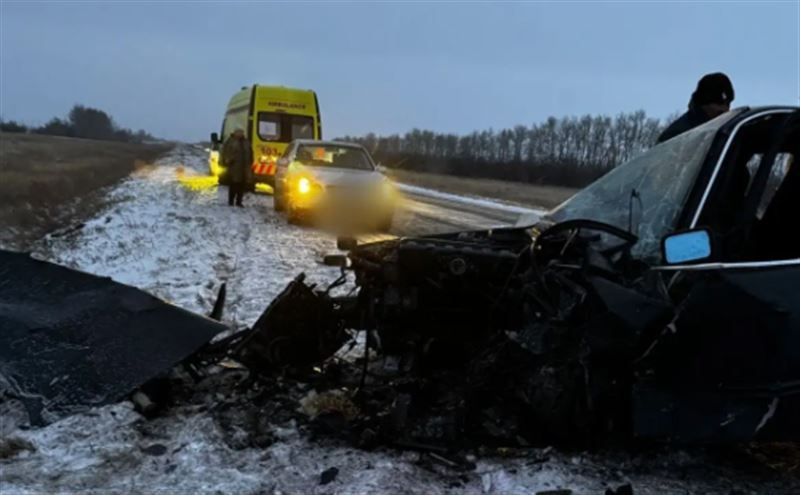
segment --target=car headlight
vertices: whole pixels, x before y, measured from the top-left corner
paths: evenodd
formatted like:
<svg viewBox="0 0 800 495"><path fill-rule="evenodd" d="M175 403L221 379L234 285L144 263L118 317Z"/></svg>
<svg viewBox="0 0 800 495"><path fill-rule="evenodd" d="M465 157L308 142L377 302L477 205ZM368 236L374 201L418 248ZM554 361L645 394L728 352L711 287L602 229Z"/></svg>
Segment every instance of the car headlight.
<svg viewBox="0 0 800 495"><path fill-rule="evenodd" d="M299 179L297 185L297 189L300 194L306 194L310 193L311 189L311 181L304 177Z"/></svg>
<svg viewBox="0 0 800 495"><path fill-rule="evenodd" d="M381 191L384 197L388 199L392 199L395 197L396 191L394 184L390 180L385 180L381 185Z"/></svg>

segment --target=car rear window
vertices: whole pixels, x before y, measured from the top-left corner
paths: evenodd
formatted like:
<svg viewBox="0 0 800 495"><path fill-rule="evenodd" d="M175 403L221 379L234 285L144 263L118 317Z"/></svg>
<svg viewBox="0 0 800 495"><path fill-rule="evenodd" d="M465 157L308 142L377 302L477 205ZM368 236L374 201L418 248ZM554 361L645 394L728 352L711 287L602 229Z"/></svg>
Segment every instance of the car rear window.
<svg viewBox="0 0 800 495"><path fill-rule="evenodd" d="M260 112L258 115L258 124L257 129L259 138L263 141L278 142L283 142L288 143L295 139L314 139L314 121L313 117L283 113L271 112Z"/></svg>
<svg viewBox="0 0 800 495"><path fill-rule="evenodd" d="M374 166L370 158L364 149L358 147L329 145L302 145L296 154L296 160L306 166L319 167L326 167L359 170L374 170Z"/></svg>

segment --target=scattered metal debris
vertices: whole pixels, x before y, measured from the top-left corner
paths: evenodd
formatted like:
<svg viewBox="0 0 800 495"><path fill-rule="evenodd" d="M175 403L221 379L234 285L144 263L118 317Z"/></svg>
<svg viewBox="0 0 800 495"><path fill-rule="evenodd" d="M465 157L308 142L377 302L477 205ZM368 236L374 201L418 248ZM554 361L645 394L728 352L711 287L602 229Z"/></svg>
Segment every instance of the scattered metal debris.
<svg viewBox="0 0 800 495"><path fill-rule="evenodd" d="M0 460L10 459L24 452L35 452L36 450L35 446L29 441L25 439L16 437L9 437L7 438L0 438Z"/></svg>
<svg viewBox="0 0 800 495"><path fill-rule="evenodd" d="M800 251L775 250L774 218L792 213L789 198L800 196L800 168L786 170L778 156L800 154L800 115L794 108L743 109L654 148L612 172L577 195L535 226L399 239L358 246L346 239L338 244L349 251L348 256L326 256L325 263L342 268L342 277L325 291L306 284L302 274L274 301L232 354L254 371L269 375L283 370L308 371L315 366L332 387L350 389L362 415L347 423L355 438L378 438L389 444L455 449L467 442L524 446L546 442L588 442L617 435L647 437L680 442L741 441L753 439L795 439L800 437L800 325L800 269L796 262L776 263L775 254L800 259ZM358 367L332 358L348 333L365 332L364 355ZM783 170L782 183L772 187L771 203L762 204L763 193L775 166ZM352 273L358 291L341 297L332 293ZM750 174L750 186L740 190L744 174ZM758 157L758 167L747 168Z"/></svg>
<svg viewBox="0 0 800 495"><path fill-rule="evenodd" d="M606 490L605 495L634 495L633 488L631 484L626 484L619 486L615 489L609 488Z"/></svg>

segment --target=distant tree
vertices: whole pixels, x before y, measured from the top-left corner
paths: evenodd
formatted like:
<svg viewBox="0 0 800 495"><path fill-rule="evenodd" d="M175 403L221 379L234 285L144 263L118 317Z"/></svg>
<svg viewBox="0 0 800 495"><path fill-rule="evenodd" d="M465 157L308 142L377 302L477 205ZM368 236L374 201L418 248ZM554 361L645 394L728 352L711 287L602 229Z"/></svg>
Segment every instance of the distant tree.
<svg viewBox="0 0 800 495"><path fill-rule="evenodd" d="M127 142L134 142L135 140L130 130L124 129L114 129L111 140L112 139L116 141Z"/></svg>
<svg viewBox="0 0 800 495"><path fill-rule="evenodd" d="M513 146L514 162L521 162L525 141L527 137L528 130L525 126L521 125L516 125L513 130Z"/></svg>
<svg viewBox="0 0 800 495"><path fill-rule="evenodd" d="M107 140L115 139L120 140L127 140L127 134L118 134L116 127L111 117L103 111L96 109L79 105L75 105L69 113L69 120L74 130L76 137Z"/></svg>
<svg viewBox="0 0 800 495"><path fill-rule="evenodd" d="M4 132L15 133L26 133L29 131L28 127L15 121L6 121L0 120L0 131Z"/></svg>
<svg viewBox="0 0 800 495"><path fill-rule="evenodd" d="M54 118L45 124L32 130L33 133L104 140L110 140L139 143L154 139L152 135L142 130L136 132L116 126L111 116L101 110L76 104L70 111L66 120Z"/></svg>
<svg viewBox="0 0 800 495"><path fill-rule="evenodd" d="M54 118L45 124L37 128L32 131L38 134L55 135L60 136L75 137L74 127L67 121L58 118Z"/></svg>
<svg viewBox="0 0 800 495"><path fill-rule="evenodd" d="M133 137L133 140L138 143L141 143L154 140L154 137L145 131L141 129L137 131Z"/></svg>
<svg viewBox="0 0 800 495"><path fill-rule="evenodd" d="M495 178L572 186L582 186L596 179L617 165L628 160L654 144L664 125L660 120L647 117L642 110L631 113L622 113L613 118L609 116L550 117L544 122L527 127L520 125L508 129L475 131L463 136L441 133L415 128L403 135L377 136L371 133L363 137L347 137L344 139L362 143L386 165L407 168L420 171L439 172L476 177Z"/></svg>

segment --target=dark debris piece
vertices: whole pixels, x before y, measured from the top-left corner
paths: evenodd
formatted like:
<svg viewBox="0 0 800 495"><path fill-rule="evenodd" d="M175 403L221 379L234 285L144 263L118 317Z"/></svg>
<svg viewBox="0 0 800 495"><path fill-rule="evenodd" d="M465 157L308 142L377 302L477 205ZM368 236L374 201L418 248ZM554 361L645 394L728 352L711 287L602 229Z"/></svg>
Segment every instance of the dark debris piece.
<svg viewBox="0 0 800 495"><path fill-rule="evenodd" d="M325 485L330 483L334 481L338 475L339 469L335 467L331 467L322 472L320 476L320 485Z"/></svg>
<svg viewBox="0 0 800 495"><path fill-rule="evenodd" d="M167 447L162 444L154 444L147 447L141 448L142 452L148 455L155 456L159 456L164 455L167 451Z"/></svg>
<svg viewBox="0 0 800 495"><path fill-rule="evenodd" d="M151 379L169 371L177 364L196 352L226 327L219 323L177 307L136 288L51 263L34 259L27 254L0 250L0 383L6 383L6 395L20 399L25 404L32 425L42 425L64 416L92 407L117 402Z"/></svg>
<svg viewBox="0 0 800 495"><path fill-rule="evenodd" d="M634 495L633 488L631 484L625 484L620 486L615 489L610 488L606 489L605 495Z"/></svg>

